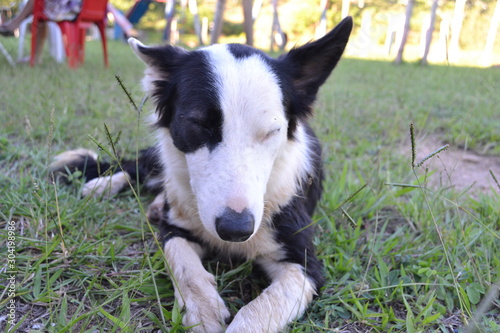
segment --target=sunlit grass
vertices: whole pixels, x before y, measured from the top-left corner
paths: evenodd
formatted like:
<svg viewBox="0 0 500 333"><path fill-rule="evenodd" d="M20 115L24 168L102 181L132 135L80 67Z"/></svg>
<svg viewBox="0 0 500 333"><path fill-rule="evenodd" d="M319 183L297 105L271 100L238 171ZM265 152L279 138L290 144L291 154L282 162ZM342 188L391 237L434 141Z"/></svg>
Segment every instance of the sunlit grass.
<svg viewBox="0 0 500 333"><path fill-rule="evenodd" d="M323 144L326 175L324 196L314 218L318 231L315 241L319 257L324 261L327 284L303 318L291 325L290 332L327 332L337 328L339 332L449 332L464 325L473 318L480 300L500 278L500 194L492 176L491 191L475 195L474 199L446 188L429 190L425 182L430 175L424 167L413 167L408 127L413 122L416 137L433 135L452 145L500 156L500 96L495 88L500 86L500 72L488 69L406 65L397 67L385 62L344 59L321 91L313 124ZM97 149L95 140L109 148L105 125L114 138L121 134L116 146L118 153L131 156L154 141L149 129L141 124L145 115L137 113L115 79L118 74L138 105L144 96L139 87L143 66L123 43L110 42L110 69L104 70L100 44L87 42L86 64L74 72L48 58L37 68L21 66L11 69L1 57L0 92L0 229L0 249L6 249L6 223L14 220L16 227L16 278L17 324L24 329L53 332L94 331L181 331L181 311L174 301L172 285L137 200L128 192L111 199L107 198L80 200L81 183L71 187L54 184L46 171L52 155L77 146ZM233 266L212 261L207 268L218 277L219 290L233 313L265 287L265 282L251 273L251 265ZM499 328L499 305L498 298L478 324L482 332L496 332ZM9 299L4 291L0 300L0 314L4 313ZM5 285L7 268L2 260L0 284ZM147 196L140 199L144 206L153 198ZM10 327L4 319L0 324L2 330Z"/></svg>

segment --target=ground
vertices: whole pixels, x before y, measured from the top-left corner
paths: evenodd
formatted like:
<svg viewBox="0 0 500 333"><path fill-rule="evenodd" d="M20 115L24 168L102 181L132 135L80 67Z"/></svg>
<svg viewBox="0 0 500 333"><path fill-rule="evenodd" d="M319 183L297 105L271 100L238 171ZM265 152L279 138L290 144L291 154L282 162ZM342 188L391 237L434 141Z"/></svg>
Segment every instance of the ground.
<svg viewBox="0 0 500 333"><path fill-rule="evenodd" d="M465 147L459 147L451 144L448 149L431 158L424 163L420 168L428 168L429 173L435 171L435 173L430 179L428 186L433 189L440 189L452 187L459 193L463 191L467 190L469 195L475 198L481 193L491 193L491 190L500 192L500 185L493 179L492 173L498 181L500 177L500 156L489 155L469 150ZM416 141L416 162L420 161L433 152L446 144L437 136L429 136ZM410 150L410 143L408 142L403 150L405 154Z"/></svg>
<svg viewBox="0 0 500 333"><path fill-rule="evenodd" d="M499 104L500 70L446 66L420 66L411 63L395 66L389 62L344 58L320 92L312 123L323 145L325 166L325 191L314 220L318 229L315 240L318 255L324 263L327 286L302 318L291 325L289 333L350 332L455 332L479 312L479 303L500 278L500 190L489 171L500 181L500 121ZM15 222L17 281L16 297L19 324L39 332L186 332L180 326L181 310L175 307L173 289L160 253L152 240L157 227L147 225L142 209L154 198L142 195L135 200L130 190L114 198L80 200L81 184L55 186L49 179L46 171L52 156L65 150L80 147L98 150L103 159L108 159L112 141L121 156L134 157L136 149L146 148L155 139L148 127L137 125L150 107L147 101L139 117L114 77L119 75L138 106L143 97L140 81L144 69L126 44L110 41L110 69L103 70L101 44L87 42L85 65L75 72L47 57L43 65L34 68L19 66L12 68L0 56L0 124L0 253L6 253L8 223ZM221 295L234 313L264 288L251 273L252 264L223 267L214 262L207 266L216 276ZM411 147L408 137L408 125L415 124L417 161L448 142L452 146L413 170L410 165ZM491 311L484 316L481 332L500 332L500 304L496 298ZM7 277L5 255L0 267L0 331L6 330L5 307L9 298L2 288ZM2 39L2 43L11 52L17 51L17 40ZM414 185L426 178L426 168L438 171L427 177L426 190Z"/></svg>

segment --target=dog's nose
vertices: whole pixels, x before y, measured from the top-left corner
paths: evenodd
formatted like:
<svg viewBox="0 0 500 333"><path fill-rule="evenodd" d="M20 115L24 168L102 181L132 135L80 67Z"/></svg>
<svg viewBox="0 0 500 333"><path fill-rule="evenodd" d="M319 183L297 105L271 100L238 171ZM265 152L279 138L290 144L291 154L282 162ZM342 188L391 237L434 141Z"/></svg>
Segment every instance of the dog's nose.
<svg viewBox="0 0 500 333"><path fill-rule="evenodd" d="M215 222L216 226L216 230L220 238L223 240L231 242L243 242L250 238L253 233L255 220L253 214L247 209L245 209L239 213L227 206L221 216L217 217Z"/></svg>

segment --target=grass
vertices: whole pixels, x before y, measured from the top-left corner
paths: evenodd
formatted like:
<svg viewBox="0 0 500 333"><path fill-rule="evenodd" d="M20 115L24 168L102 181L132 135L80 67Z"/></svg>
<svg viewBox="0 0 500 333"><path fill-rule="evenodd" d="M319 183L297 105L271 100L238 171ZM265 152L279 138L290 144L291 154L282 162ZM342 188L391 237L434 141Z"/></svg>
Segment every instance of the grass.
<svg viewBox="0 0 500 333"><path fill-rule="evenodd" d="M500 280L500 196L498 184L492 179L489 191L477 194L473 188L463 193L446 187L430 190L425 182L433 176L431 170L414 166L409 136L410 123L414 124L416 138L433 135L452 145L500 156L499 70L487 69L406 65L396 67L388 63L345 58L320 93L313 124L323 143L326 174L325 193L314 218L318 229L315 240L318 254L324 263L327 283L321 295L310 307L305 315L290 326L289 332L463 332L497 332L500 328L500 304L494 294L488 294ZM111 69L103 70L100 46L95 42L88 42L85 66L75 71L46 59L42 66L10 68L4 59L0 57L0 168L0 248L2 253L15 253L15 264L2 259L0 269L0 330L38 332L112 332L185 331L181 324L182 313L173 297L173 289L152 234L142 210L152 198L141 195L138 201L129 191L115 198L79 199L81 183L68 187L53 183L47 172L52 155L77 146L97 149L94 139L109 149L105 126L117 140L116 147L121 155L131 156L154 141L152 136L117 83L114 75L119 75L137 104L143 99L140 84L143 66L124 44L111 42L109 46ZM233 313L265 287L263 281L252 274L251 263L235 266L210 261L206 268L217 275L219 290ZM13 326L8 322L10 299L15 299L16 318ZM2 43L12 52L16 47L14 39L3 39ZM13 247L8 241L11 222L15 226ZM15 289L8 286L10 271L15 271ZM487 295L492 303L485 311L480 302Z"/></svg>

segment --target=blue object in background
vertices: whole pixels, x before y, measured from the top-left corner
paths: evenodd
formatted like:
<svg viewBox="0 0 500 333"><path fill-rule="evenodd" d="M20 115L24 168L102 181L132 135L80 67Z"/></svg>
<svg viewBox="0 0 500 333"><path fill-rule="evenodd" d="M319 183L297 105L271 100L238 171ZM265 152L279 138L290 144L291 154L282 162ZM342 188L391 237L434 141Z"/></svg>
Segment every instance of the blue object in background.
<svg viewBox="0 0 500 333"><path fill-rule="evenodd" d="M138 0L134 5L129 11L126 16L130 23L137 24L142 17L147 11L152 0ZM123 29L119 25L115 24L114 31L114 36L115 40L122 39L124 34Z"/></svg>

